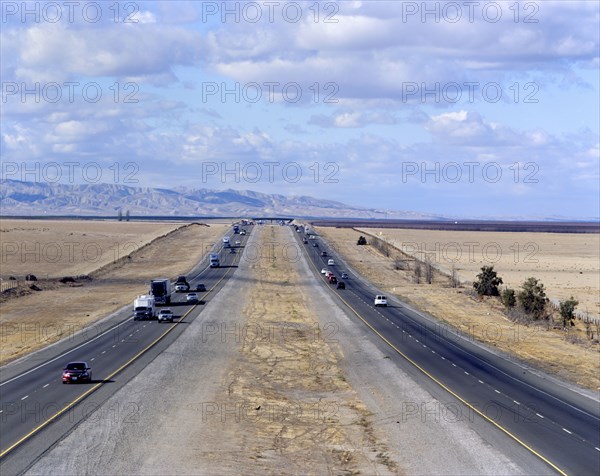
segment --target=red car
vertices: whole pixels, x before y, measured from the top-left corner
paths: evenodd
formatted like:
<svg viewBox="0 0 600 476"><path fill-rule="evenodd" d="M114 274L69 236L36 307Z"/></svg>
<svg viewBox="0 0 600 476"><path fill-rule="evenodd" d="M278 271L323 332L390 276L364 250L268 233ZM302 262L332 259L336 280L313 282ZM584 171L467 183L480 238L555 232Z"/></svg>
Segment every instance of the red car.
<svg viewBox="0 0 600 476"><path fill-rule="evenodd" d="M62 380L63 384L70 383L85 382L83 381L92 382L92 373L88 363L84 361L79 362L71 362L67 364L63 370L62 375Z"/></svg>

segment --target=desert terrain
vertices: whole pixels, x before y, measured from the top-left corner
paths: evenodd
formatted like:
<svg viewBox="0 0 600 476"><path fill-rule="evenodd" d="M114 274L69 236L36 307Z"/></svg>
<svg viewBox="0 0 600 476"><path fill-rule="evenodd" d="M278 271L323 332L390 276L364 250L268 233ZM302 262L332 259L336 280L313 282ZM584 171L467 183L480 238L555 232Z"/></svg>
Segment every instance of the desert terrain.
<svg viewBox="0 0 600 476"><path fill-rule="evenodd" d="M599 326L591 326L595 337L593 341L587 338L582 323L577 320L577 326L568 332L550 328L544 323L526 325L513 322L504 314L502 306L494 299L476 299L471 292L472 284L468 281L458 288L451 288L447 275L436 273L432 284L415 284L412 271L395 269L394 256L386 257L371 246L356 246L359 236L367 233L345 228L316 227L316 231L324 237L338 251L348 264L387 293L395 295L418 310L423 311L456 328L463 334L565 380L596 391L600 390L599 364L600 358L600 347L598 343ZM568 276L579 276L579 270L592 274L594 267L598 268L598 236L585 235L578 237L567 237L560 247L552 248L556 254L562 248L564 257L556 256L546 250L543 261L541 250L537 256L539 269L560 269L553 263L569 261L569 256L581 256L569 269L564 281L570 283ZM533 264L513 264L516 270L525 270L526 275L539 277ZM558 237L537 237L540 249L549 249L546 239L558 243ZM480 243L498 242L496 232L479 237ZM414 241L425 238L434 232L427 230L410 235ZM483 265L478 262L471 265L468 272L463 271L464 280ZM501 277L505 275L503 266L495 266ZM474 236L470 233L460 239L475 241ZM512 238L504 238L505 249L513 242ZM444 244L453 240L448 237L450 232L442 232L446 237ZM397 236L402 236L408 230L400 230ZM382 230L389 238L391 230ZM573 243L579 243L580 249L574 249ZM429 236L428 243L436 242ZM592 286L592 279L586 283ZM590 294L589 303L594 300ZM430 249L436 249L430 244Z"/></svg>

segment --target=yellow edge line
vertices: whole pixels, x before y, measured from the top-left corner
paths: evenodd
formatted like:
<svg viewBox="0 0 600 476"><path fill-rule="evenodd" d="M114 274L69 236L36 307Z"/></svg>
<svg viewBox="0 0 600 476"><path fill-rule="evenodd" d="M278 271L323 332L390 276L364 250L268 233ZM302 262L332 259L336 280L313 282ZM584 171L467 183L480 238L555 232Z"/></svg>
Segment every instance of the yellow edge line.
<svg viewBox="0 0 600 476"><path fill-rule="evenodd" d="M342 301L351 311L381 339L395 351L425 375L469 408L474 411L486 420L491 423L536 456L549 465L563 476L568 476L568 474L553 463L515 435L479 410L428 372L406 355L388 340L370 324L343 298L339 294L334 292L326 282L328 289ZM309 259L309 261L316 272L320 272L314 262ZM320 275L321 281L324 280Z"/></svg>
<svg viewBox="0 0 600 476"><path fill-rule="evenodd" d="M37 427L32 430L9 447L0 453L0 458L4 457L8 453L31 437L75 405L80 401L103 385L105 381L109 380L124 369L130 365L142 355L161 340L177 326L196 306L195 304L175 324L168 329L155 340L137 354L103 380L103 382L98 383L87 391L82 394L62 409L50 417ZM228 275L232 268L228 268L225 274L206 292L205 296L212 292L221 281Z"/></svg>

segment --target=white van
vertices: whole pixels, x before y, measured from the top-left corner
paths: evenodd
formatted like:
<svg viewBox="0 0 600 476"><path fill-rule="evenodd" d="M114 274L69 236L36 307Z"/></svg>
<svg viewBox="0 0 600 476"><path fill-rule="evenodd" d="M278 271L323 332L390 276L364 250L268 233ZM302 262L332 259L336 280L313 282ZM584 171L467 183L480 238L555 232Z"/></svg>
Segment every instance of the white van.
<svg viewBox="0 0 600 476"><path fill-rule="evenodd" d="M329 259L328 261L328 265L330 266L335 265L335 263L333 259Z"/></svg>
<svg viewBox="0 0 600 476"><path fill-rule="evenodd" d="M376 295L374 301L374 303L375 307L382 306L386 307L387 305L387 297L384 295Z"/></svg>

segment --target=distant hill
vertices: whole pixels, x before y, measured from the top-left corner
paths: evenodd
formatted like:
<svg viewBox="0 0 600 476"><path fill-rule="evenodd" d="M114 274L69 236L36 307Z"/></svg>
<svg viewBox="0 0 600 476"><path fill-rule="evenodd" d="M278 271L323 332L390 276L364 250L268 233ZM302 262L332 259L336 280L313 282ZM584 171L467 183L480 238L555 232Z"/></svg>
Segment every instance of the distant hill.
<svg viewBox="0 0 600 476"><path fill-rule="evenodd" d="M444 217L408 211L394 211L357 207L334 201L319 199L307 196L287 196L276 194L266 194L252 191L195 189L182 188L172 189L138 187L110 184L93 184L75 185L55 183L24 182L13 180L1 180L0 185L0 213L4 216L76 215L89 216L109 216L128 211L133 216L254 216L344 218L378 218L428 220L446 219Z"/></svg>

